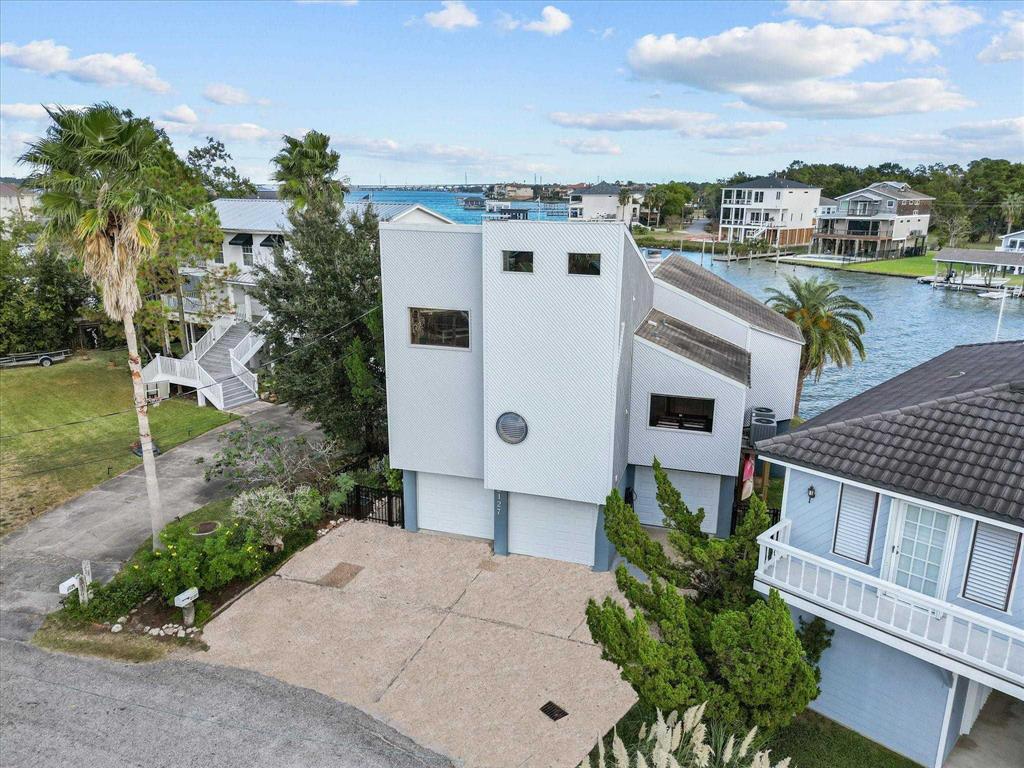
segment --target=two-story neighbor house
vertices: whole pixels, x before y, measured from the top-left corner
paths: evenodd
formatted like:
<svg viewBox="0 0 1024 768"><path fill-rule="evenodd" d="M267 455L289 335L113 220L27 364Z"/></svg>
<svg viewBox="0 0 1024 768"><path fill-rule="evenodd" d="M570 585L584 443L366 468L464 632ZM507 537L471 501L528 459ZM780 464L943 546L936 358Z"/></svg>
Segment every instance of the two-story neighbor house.
<svg viewBox="0 0 1024 768"><path fill-rule="evenodd" d="M289 201L272 198L221 199L212 202L219 218L224 240L220 252L203 266L180 269L186 280L181 297L191 349L181 360L158 355L144 369L143 378L149 389L164 394L171 383L196 388L200 404L210 403L220 409L229 409L257 399L257 377L247 364L259 353L264 341L257 324L266 314L266 309L252 296L256 265L272 266L273 249L278 243L287 246ZM398 220L422 223L451 223L448 219L416 204L355 201L345 203L342 215L363 215L369 205L382 221ZM167 308L177 316L179 312L179 296L162 296Z"/></svg>
<svg viewBox="0 0 1024 768"><path fill-rule="evenodd" d="M1021 541L1024 530L1024 341L960 346L824 412L791 432L757 444L760 457L787 468L781 521L763 534L755 587L763 593L776 588L797 615L823 617L836 633L822 660L821 694L811 707L925 766L942 766L959 735L968 733L990 693L1024 699L1024 581L1021 574Z"/></svg>
<svg viewBox="0 0 1024 768"><path fill-rule="evenodd" d="M893 258L923 253L929 224L932 198L914 190L905 182L883 181L838 197L838 205L831 211L820 215L812 249L817 252L863 259Z"/></svg>
<svg viewBox="0 0 1024 768"><path fill-rule="evenodd" d="M651 467L657 455L691 507L706 509L706 531L729 532L748 407L764 407L785 423L792 416L802 338L796 325L689 260L674 255L652 272L622 222L485 221L482 225L423 225L402 220L380 225L390 462L404 472L406 526L491 539L495 552L535 555L608 568L614 555L604 533L603 504L611 488L634 489L636 509L644 523L660 526Z"/></svg>
<svg viewBox="0 0 1024 768"><path fill-rule="evenodd" d="M1018 230L1001 236L1000 245L996 247L996 251L1009 252L1024 252L1024 230Z"/></svg>
<svg viewBox="0 0 1024 768"><path fill-rule="evenodd" d="M620 201L621 186L603 181L598 184L572 191L569 198L569 218L573 220L592 221L604 220L617 221L633 224L639 219L643 195L630 195L630 201L624 205Z"/></svg>
<svg viewBox="0 0 1024 768"><path fill-rule="evenodd" d="M763 177L725 187L721 191L719 230L719 240L741 242L762 240L772 247L805 246L811 242L814 230L816 209L819 204L821 189L781 177Z"/></svg>

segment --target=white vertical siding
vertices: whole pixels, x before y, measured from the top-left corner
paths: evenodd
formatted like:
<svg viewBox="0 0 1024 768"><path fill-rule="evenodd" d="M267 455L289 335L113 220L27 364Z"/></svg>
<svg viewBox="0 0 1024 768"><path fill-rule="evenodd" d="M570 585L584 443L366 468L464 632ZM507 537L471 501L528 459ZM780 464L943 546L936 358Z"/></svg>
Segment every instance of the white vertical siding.
<svg viewBox="0 0 1024 768"><path fill-rule="evenodd" d="M644 259L630 236L624 234L622 281L620 297L620 321L617 340L618 348L618 375L616 387L612 486L617 485L628 461L630 392L632 381L633 333L650 311L653 304L654 282Z"/></svg>
<svg viewBox="0 0 1024 768"><path fill-rule="evenodd" d="M619 305L624 227L620 224L488 221L483 224L483 283L485 360L483 426L485 482L490 488L597 503L603 503L611 484L620 319ZM517 446L503 443L493 429L497 417L508 410L521 414L530 426L526 440ZM593 276L568 274L568 252L601 253L601 275ZM525 250L534 252L534 273L503 273L501 250Z"/></svg>
<svg viewBox="0 0 1024 768"><path fill-rule="evenodd" d="M670 353L634 337L633 374L630 413L629 463L650 466L656 456L665 467L734 477L738 472L746 390L744 385L724 378ZM661 394L685 397L710 398L715 400L713 433L653 428L648 426L650 394Z"/></svg>
<svg viewBox="0 0 1024 768"><path fill-rule="evenodd" d="M752 327L748 349L751 355L751 385L747 400L748 407L769 407L775 411L777 420L790 420L793 415L802 346L796 342L767 333Z"/></svg>
<svg viewBox="0 0 1024 768"><path fill-rule="evenodd" d="M483 478L483 451L481 425L483 418L483 346L480 254L482 239L479 226L423 226L382 223L380 229L390 455L392 466L402 469ZM408 307L468 309L470 313L470 349L439 349L410 345Z"/></svg>

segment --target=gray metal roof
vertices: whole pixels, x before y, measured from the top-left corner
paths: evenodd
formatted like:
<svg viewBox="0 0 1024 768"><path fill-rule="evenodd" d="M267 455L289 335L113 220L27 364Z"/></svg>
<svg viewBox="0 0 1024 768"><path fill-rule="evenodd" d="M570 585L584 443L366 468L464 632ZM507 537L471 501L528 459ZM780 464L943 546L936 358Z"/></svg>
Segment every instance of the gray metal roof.
<svg viewBox="0 0 1024 768"><path fill-rule="evenodd" d="M1005 252L974 249L944 248L933 257L934 261L949 263L959 263L1011 267L1024 266L1024 252Z"/></svg>
<svg viewBox="0 0 1024 768"><path fill-rule="evenodd" d="M749 294L729 283L712 272L677 254L673 254L656 266L654 273L655 278L710 304L715 306L760 329L803 344L803 336L798 326L783 315L770 308Z"/></svg>
<svg viewBox="0 0 1024 768"><path fill-rule="evenodd" d="M763 455L977 514L1024 524L1024 340L959 346L817 416L790 433L758 443L757 448Z"/></svg>
<svg viewBox="0 0 1024 768"><path fill-rule="evenodd" d="M900 200L933 200L934 198L911 189L906 183L893 181L885 181L881 182L876 182L868 186L839 196L838 200L845 200L863 192L873 192Z"/></svg>
<svg viewBox="0 0 1024 768"><path fill-rule="evenodd" d="M838 204L837 200L822 195L819 200L819 206L834 206Z"/></svg>
<svg viewBox="0 0 1024 768"><path fill-rule="evenodd" d="M635 331L635 335L694 362L728 377L746 386L750 386L750 354L745 350L703 330L683 322L657 309L653 309Z"/></svg>
<svg viewBox="0 0 1024 768"><path fill-rule="evenodd" d="M270 233L285 232L289 227L287 216L289 201L274 199L249 199L219 198L212 203L219 216L222 230L231 231ZM411 203L380 203L368 201L346 201L343 211L344 216L354 212L361 216L371 204L374 211L382 221L391 220L417 207Z"/></svg>
<svg viewBox="0 0 1024 768"><path fill-rule="evenodd" d="M762 177L739 183L728 185L723 185L723 188L732 189L819 189L821 188L782 177Z"/></svg>
<svg viewBox="0 0 1024 768"><path fill-rule="evenodd" d="M618 195L623 186L606 182L601 182L597 184L574 191L574 194L585 195Z"/></svg>

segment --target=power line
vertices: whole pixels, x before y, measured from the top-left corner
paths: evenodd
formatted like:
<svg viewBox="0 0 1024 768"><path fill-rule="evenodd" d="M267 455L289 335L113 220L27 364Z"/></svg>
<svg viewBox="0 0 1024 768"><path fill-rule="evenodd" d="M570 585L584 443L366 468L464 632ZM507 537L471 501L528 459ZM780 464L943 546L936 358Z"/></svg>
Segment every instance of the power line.
<svg viewBox="0 0 1024 768"><path fill-rule="evenodd" d="M77 425L136 411L134 404L132 407L91 417L61 423L45 427L0 435L0 440L7 439L23 435L51 431L73 425ZM364 318L382 306L376 305L364 313L329 332L287 352L277 358L266 361L252 371L258 371L285 359L307 347L324 340ZM232 375L187 392L169 396L160 402L164 402L217 386L235 377Z"/></svg>

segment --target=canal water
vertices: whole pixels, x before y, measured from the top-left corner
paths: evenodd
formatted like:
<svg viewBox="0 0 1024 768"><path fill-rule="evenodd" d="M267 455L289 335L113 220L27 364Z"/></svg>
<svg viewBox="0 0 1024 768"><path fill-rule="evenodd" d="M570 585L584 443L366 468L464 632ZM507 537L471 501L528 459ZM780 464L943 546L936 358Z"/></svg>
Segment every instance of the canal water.
<svg viewBox="0 0 1024 768"><path fill-rule="evenodd" d="M768 261L754 261L750 264L713 262L706 255L702 262L715 273L763 301L769 287L786 288L785 277L793 274L805 279L813 275L826 276L839 283L843 293L867 306L874 315L864 339L868 359L847 368L827 368L818 382L808 380L802 397L801 416L808 418L939 354L961 344L989 342L994 339L1000 301L980 298L972 293L932 289L913 280L784 264L777 265ZM463 211L455 194L445 192L388 190L372 192L372 199L384 202L418 202L459 223L480 223L481 211ZM999 340L1024 339L1024 301L1010 298L1006 303ZM368 192L352 190L348 199L358 199ZM701 262L699 253L684 252L685 257Z"/></svg>

